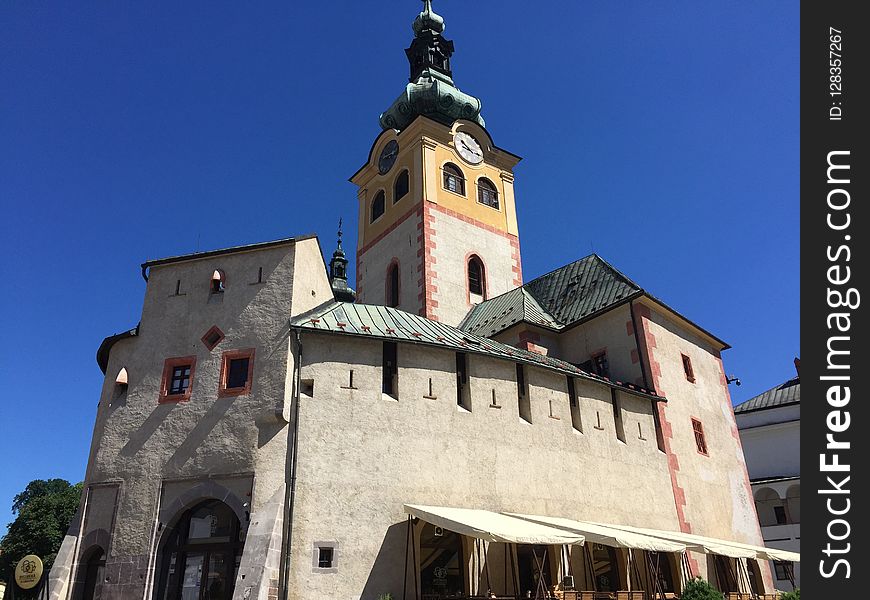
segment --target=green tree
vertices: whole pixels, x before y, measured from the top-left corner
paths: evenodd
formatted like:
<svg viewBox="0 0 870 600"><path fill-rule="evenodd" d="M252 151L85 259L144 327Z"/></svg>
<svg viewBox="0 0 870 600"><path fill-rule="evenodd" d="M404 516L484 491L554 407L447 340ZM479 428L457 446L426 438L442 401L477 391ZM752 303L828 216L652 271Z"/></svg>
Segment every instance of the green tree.
<svg viewBox="0 0 870 600"><path fill-rule="evenodd" d="M800 600L800 588L797 588L793 591L784 593L780 596L780 600Z"/></svg>
<svg viewBox="0 0 870 600"><path fill-rule="evenodd" d="M11 509L17 518L9 524L7 533L0 542L0 579L8 581L12 579L12 572L17 561L29 554L35 554L43 560L45 571L50 570L71 520L78 508L82 491L82 484L71 485L68 481L62 479L32 480L23 491L15 496Z"/></svg>
<svg viewBox="0 0 870 600"><path fill-rule="evenodd" d="M697 576L696 578L688 582L681 596L682 600L723 600L724 596L706 581Z"/></svg>

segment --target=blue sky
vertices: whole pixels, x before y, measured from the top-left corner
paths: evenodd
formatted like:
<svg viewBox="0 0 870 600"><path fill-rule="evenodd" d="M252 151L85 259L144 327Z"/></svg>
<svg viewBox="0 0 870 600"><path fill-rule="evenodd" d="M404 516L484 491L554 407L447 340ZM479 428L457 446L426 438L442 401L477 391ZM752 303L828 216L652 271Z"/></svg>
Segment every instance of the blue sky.
<svg viewBox="0 0 870 600"><path fill-rule="evenodd" d="M0 4L0 241L0 373L2 377L0 529L11 519L11 498L33 478L83 479L102 376L93 358L101 339L138 323L144 287L138 265L147 259L316 232L331 253L337 219L356 223L356 193L347 179L363 162L378 131L378 115L397 97L407 80L406 48L420 1L384 2L117 2L105 3L7 2ZM798 2L741 0L642 2L597 1L532 3L516 0L434 1L457 48L452 67L458 87L483 99L483 114L497 145L525 157L516 170L516 192L526 280L595 251L652 293L734 346L724 356L727 371L740 377L744 386L730 388L737 403L791 377L799 346L798 211L799 91ZM346 248L355 248L355 231L348 230Z"/></svg>

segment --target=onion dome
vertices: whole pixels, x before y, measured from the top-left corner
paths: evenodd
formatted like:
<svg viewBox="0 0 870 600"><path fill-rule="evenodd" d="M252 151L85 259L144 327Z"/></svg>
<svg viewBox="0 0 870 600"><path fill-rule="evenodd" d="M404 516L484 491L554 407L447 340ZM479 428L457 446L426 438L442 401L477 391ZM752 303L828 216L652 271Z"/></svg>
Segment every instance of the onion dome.
<svg viewBox="0 0 870 600"><path fill-rule="evenodd" d="M458 119L470 120L484 126L480 100L459 90L453 81L450 60L454 51L453 42L441 36L445 28L444 19L432 11L431 0L424 0L424 8L411 25L415 35L410 47L405 50L410 66L410 78L405 90L380 117L380 123L383 129L403 130L421 114L449 126Z"/></svg>

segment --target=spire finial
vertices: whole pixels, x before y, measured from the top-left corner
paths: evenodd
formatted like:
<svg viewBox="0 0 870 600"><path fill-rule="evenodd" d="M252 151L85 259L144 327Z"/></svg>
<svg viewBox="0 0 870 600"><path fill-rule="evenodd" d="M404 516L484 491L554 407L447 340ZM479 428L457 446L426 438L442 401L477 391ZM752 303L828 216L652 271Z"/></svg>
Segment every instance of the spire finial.
<svg viewBox="0 0 870 600"><path fill-rule="evenodd" d="M355 301L355 291L347 285L347 271L348 261L342 247L343 225L343 218L339 218L337 247L332 256L329 266L329 277L335 299L340 301L351 302Z"/></svg>
<svg viewBox="0 0 870 600"><path fill-rule="evenodd" d="M443 18L433 11L431 0L423 0L424 4L424 9L416 18L412 25L415 35L418 37L425 31L429 30L437 34L443 33L445 29L445 23Z"/></svg>

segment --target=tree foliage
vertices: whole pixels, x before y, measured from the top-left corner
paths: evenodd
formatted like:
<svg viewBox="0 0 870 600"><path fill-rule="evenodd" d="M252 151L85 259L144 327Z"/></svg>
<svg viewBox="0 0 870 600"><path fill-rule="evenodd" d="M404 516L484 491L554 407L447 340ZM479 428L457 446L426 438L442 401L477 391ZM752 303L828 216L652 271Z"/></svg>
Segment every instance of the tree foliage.
<svg viewBox="0 0 870 600"><path fill-rule="evenodd" d="M681 596L682 600L724 600L723 594L715 589L711 584L697 576L696 578L688 582Z"/></svg>
<svg viewBox="0 0 870 600"><path fill-rule="evenodd" d="M12 578L12 572L17 561L29 554L35 554L42 559L46 572L50 570L70 523L79 506L82 490L82 484L71 485L68 481L62 479L32 480L23 491L15 496L11 509L16 515L15 521L9 524L7 533L0 542L0 579L8 580Z"/></svg>
<svg viewBox="0 0 870 600"><path fill-rule="evenodd" d="M780 600L800 600L800 588L797 588L793 591L784 593L780 595Z"/></svg>

